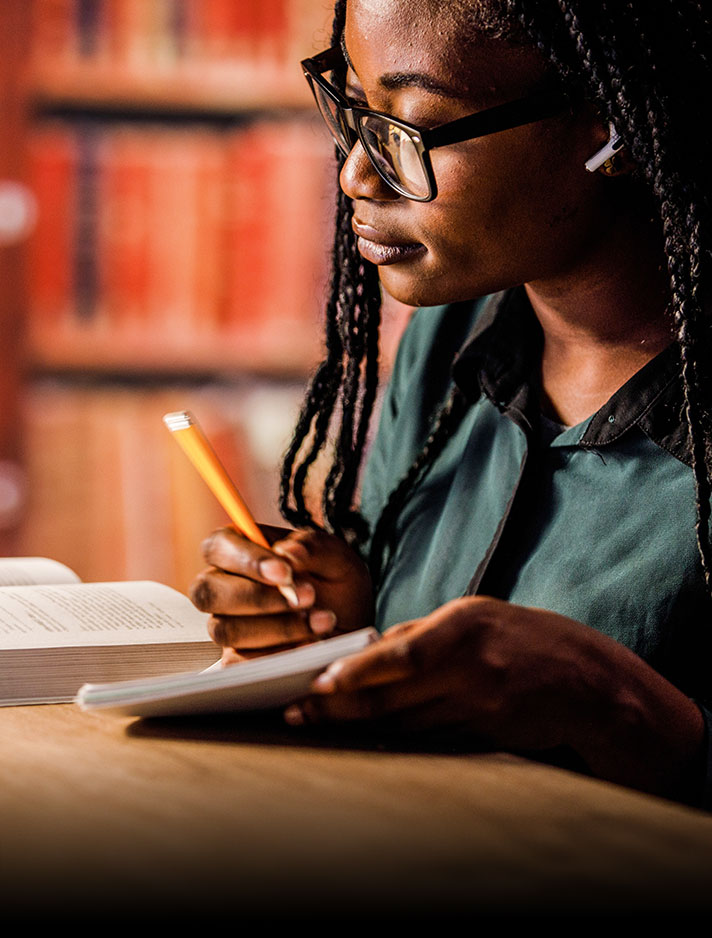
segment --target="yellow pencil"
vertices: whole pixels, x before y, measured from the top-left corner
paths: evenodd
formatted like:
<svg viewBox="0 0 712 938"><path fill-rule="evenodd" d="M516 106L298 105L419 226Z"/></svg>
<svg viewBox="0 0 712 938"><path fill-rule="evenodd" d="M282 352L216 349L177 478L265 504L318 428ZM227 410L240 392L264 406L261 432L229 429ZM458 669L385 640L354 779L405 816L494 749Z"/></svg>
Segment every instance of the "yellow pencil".
<svg viewBox="0 0 712 938"><path fill-rule="evenodd" d="M269 549L269 544L256 522L239 492L219 460L214 450L191 413L187 411L164 414L163 421L237 528L249 539L255 543ZM295 605L299 602L293 585L279 585L278 589L291 605Z"/></svg>

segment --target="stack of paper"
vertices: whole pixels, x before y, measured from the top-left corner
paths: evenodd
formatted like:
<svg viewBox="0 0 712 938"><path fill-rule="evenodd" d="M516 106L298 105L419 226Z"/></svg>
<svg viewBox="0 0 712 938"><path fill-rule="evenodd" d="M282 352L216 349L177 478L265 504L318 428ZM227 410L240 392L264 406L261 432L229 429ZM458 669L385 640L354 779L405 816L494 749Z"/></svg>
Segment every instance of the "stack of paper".
<svg viewBox="0 0 712 938"><path fill-rule="evenodd" d="M311 681L334 660L360 651L380 636L374 629L367 628L290 650L267 655L221 668L213 668L203 671L173 674L145 679L82 685L75 701L84 710L106 712L117 715L146 717L261 710L284 706L308 694Z"/></svg>

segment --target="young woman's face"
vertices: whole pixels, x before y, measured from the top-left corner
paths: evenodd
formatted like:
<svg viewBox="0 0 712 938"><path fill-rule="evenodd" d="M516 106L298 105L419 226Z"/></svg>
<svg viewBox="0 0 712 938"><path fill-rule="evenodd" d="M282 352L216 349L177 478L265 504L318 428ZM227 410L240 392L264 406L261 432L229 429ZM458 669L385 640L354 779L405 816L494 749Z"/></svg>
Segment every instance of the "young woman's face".
<svg viewBox="0 0 712 938"><path fill-rule="evenodd" d="M359 142L352 150L341 172L341 187L353 202L355 230L361 255L378 265L382 284L396 299L415 305L432 305L475 297L519 284L553 279L573 271L613 225L616 216L605 194L606 178L586 172L584 163L605 141L608 133L591 112L583 110L430 151L439 194L432 202L419 203L400 196L379 178ZM535 51L489 38L464 43L446 13L433 12L436 6L421 0L348 0L344 39L350 62L346 92L349 97L426 129L531 93L544 76L544 66Z"/></svg>

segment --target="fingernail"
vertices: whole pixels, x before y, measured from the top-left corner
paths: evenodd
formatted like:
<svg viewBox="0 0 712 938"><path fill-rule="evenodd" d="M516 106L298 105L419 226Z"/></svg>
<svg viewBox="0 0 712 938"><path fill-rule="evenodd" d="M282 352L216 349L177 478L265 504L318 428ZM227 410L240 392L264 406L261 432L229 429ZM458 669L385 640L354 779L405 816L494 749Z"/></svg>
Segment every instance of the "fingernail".
<svg viewBox="0 0 712 938"><path fill-rule="evenodd" d="M332 675L325 671L315 678L311 686L313 691L319 693L333 693L336 689L336 683Z"/></svg>
<svg viewBox="0 0 712 938"><path fill-rule="evenodd" d="M309 624L312 631L317 634L326 634L333 631L337 620L336 615L330 610L316 610L310 613L309 620Z"/></svg>
<svg viewBox="0 0 712 938"><path fill-rule="evenodd" d="M270 558L260 562L259 567L260 574L268 581L277 584L291 584L292 580L292 571L288 564L283 561L276 558Z"/></svg>
<svg viewBox="0 0 712 938"><path fill-rule="evenodd" d="M287 601L290 606L295 607L299 607L300 603L299 598L295 589L294 586L286 584L282 584L278 587L280 592Z"/></svg>
<svg viewBox="0 0 712 938"><path fill-rule="evenodd" d="M284 710L284 718L287 723L295 726L304 724L304 715L300 706L293 705Z"/></svg>
<svg viewBox="0 0 712 938"><path fill-rule="evenodd" d="M298 585L297 591L300 605L305 606L310 606L314 603L315 597L315 590L313 585L308 582L303 582Z"/></svg>

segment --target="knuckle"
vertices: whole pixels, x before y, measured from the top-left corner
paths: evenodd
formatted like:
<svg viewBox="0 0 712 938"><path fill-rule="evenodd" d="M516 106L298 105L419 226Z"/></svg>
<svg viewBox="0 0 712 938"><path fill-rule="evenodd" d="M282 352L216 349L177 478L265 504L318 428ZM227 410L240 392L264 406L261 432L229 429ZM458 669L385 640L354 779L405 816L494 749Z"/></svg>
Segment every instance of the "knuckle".
<svg viewBox="0 0 712 938"><path fill-rule="evenodd" d="M216 616L212 616L209 620L207 626L209 634L213 642L221 646L226 646L232 644L227 640L229 630L226 622L222 617Z"/></svg>
<svg viewBox="0 0 712 938"><path fill-rule="evenodd" d="M484 624L494 623L498 620L501 609L502 601L498 599L488 596L473 596L471 597L464 597L457 601L461 606L462 614L470 616L475 615L478 621Z"/></svg>
<svg viewBox="0 0 712 938"><path fill-rule="evenodd" d="M235 573L255 573L258 568L259 560L264 552L262 548L258 548L232 528L222 528L213 532L203 543L202 548L205 561L219 569Z"/></svg>
<svg viewBox="0 0 712 938"><path fill-rule="evenodd" d="M211 558L218 552L221 541L225 536L226 530L224 527L213 531L202 543L201 548L203 557L207 562L211 562Z"/></svg>
<svg viewBox="0 0 712 938"><path fill-rule="evenodd" d="M205 571L198 575L189 590L189 597L195 606L201 611L207 612L212 610L216 597L215 591L211 582L209 571Z"/></svg>
<svg viewBox="0 0 712 938"><path fill-rule="evenodd" d="M304 637L305 627L305 621L302 617L286 616L283 619L282 629L284 634L284 637L287 642L300 640Z"/></svg>
<svg viewBox="0 0 712 938"><path fill-rule="evenodd" d="M273 546L274 553L286 559L294 566L301 569L307 569L312 552L307 544L296 535L286 540L281 541Z"/></svg>
<svg viewBox="0 0 712 938"><path fill-rule="evenodd" d="M406 634L395 639L391 652L394 660L401 670L407 673L411 673L419 671L424 666L423 654L421 648L420 643L414 642L410 636Z"/></svg>

